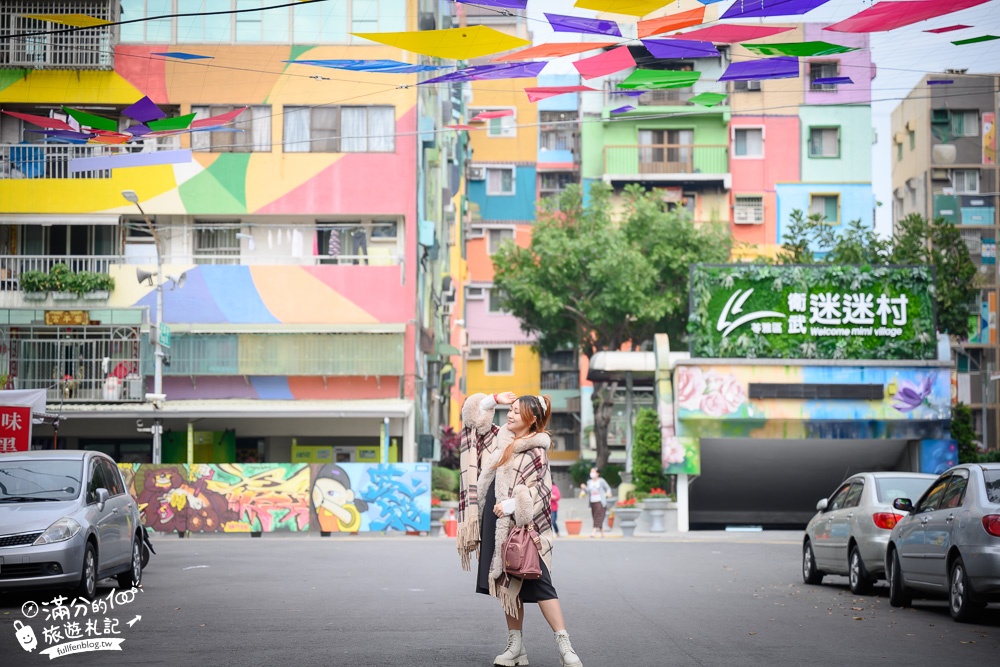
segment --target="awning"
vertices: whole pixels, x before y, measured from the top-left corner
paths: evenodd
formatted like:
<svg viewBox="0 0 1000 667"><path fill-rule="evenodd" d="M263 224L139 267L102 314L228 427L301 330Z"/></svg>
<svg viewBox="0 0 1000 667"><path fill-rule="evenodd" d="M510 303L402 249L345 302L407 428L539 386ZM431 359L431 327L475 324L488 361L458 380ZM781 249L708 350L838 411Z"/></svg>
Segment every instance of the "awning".
<svg viewBox="0 0 1000 667"><path fill-rule="evenodd" d="M0 224L23 225L41 225L45 226L58 225L119 225L120 216L116 214L46 214L0 214Z"/></svg>
<svg viewBox="0 0 1000 667"><path fill-rule="evenodd" d="M277 400L224 399L220 400L188 400L166 401L161 410L148 403L65 403L60 407L61 417L71 419L148 418L179 419L223 418L256 419L293 418L329 419L342 418L407 418L413 411L413 401L404 399L326 400Z"/></svg>

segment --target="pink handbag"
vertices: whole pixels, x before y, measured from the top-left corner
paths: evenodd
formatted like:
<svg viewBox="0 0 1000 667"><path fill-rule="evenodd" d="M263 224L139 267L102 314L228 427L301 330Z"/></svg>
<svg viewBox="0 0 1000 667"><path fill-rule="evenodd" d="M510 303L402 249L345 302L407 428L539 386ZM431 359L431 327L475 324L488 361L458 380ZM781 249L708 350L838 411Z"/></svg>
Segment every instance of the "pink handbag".
<svg viewBox="0 0 1000 667"><path fill-rule="evenodd" d="M523 579L539 579L542 575L540 555L541 546L539 536L533 525L530 523L526 526L513 526L502 548L502 554L505 572L512 577Z"/></svg>

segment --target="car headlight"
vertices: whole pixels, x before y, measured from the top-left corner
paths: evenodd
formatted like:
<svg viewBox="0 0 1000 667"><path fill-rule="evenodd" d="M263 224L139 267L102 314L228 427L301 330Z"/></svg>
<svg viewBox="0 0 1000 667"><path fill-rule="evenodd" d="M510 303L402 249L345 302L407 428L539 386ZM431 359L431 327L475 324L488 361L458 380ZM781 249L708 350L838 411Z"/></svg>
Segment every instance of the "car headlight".
<svg viewBox="0 0 1000 667"><path fill-rule="evenodd" d="M68 540L80 532L81 528L80 524L71 518L67 517L63 517L52 524L39 536L33 544L38 545L50 544Z"/></svg>

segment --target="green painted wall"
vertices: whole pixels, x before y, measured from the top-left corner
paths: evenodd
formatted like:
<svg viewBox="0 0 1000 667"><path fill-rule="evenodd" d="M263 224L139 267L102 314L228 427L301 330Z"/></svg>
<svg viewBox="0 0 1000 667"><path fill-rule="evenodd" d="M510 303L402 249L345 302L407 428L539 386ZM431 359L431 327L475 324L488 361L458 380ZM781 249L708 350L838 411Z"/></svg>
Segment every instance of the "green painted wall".
<svg viewBox="0 0 1000 667"><path fill-rule="evenodd" d="M801 106L799 110L801 133L801 181L816 183L865 183L871 181L871 160L873 132L870 106L841 105L837 106ZM809 158L810 127L840 127L840 145L839 156L835 158Z"/></svg>
<svg viewBox="0 0 1000 667"><path fill-rule="evenodd" d="M728 146L728 113L709 113L699 116L686 116L673 119L645 119L629 120L627 115L616 116L614 122L584 123L582 127L582 178L600 179L604 172L604 146L615 146L638 145L638 131L646 129L656 130L687 129L694 129L694 144L700 145ZM638 108L634 113L642 115L650 113L648 108ZM696 153L696 163L701 155ZM724 158L724 150L719 154ZM621 104L628 104L627 99Z"/></svg>

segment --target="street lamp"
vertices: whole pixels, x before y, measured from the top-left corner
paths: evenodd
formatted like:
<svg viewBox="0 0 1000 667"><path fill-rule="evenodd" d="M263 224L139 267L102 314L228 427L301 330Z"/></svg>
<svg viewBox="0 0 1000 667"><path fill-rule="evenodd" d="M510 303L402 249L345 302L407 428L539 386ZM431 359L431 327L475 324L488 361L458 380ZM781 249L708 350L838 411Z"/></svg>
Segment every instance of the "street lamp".
<svg viewBox="0 0 1000 667"><path fill-rule="evenodd" d="M121 194L128 201L136 205L142 215L148 229L154 240L157 264L156 299L156 331L154 353L154 390L152 394L146 394L147 400L153 399L155 408L157 402L163 401L165 397L162 390L163 358L164 354L160 340L160 328L163 318L163 287L162 254L161 242L157 231L139 203L139 198L133 190L124 190ZM162 419L156 418L152 427L153 443L153 464L160 464L162 460Z"/></svg>

